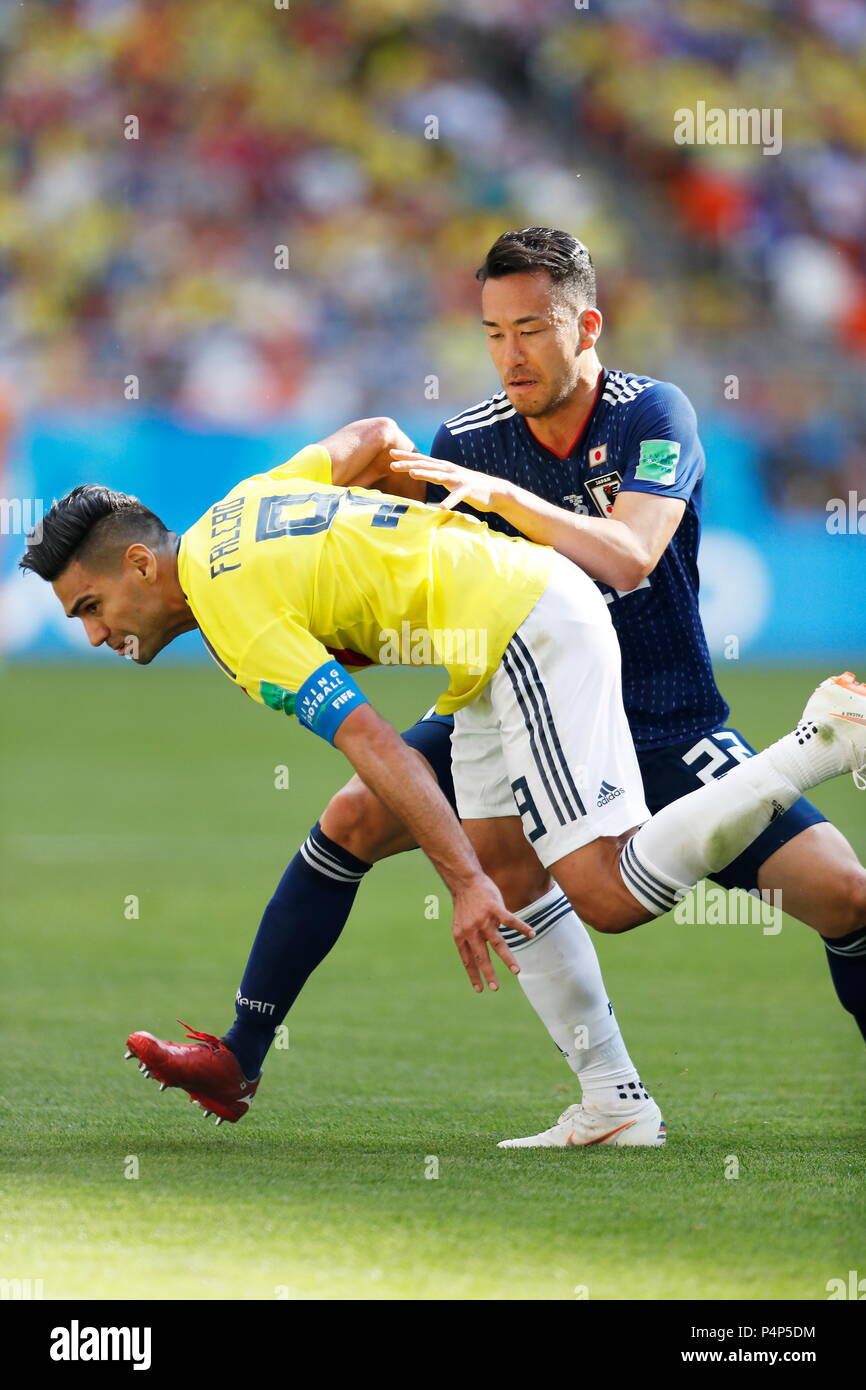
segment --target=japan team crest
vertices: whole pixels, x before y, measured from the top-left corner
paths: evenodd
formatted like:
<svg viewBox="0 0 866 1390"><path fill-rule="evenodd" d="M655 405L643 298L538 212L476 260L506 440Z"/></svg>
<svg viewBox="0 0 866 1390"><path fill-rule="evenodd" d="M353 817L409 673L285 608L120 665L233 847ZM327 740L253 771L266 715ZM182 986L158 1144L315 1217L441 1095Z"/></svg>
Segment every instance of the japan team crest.
<svg viewBox="0 0 866 1390"><path fill-rule="evenodd" d="M590 494L601 516L610 516L614 501L622 480L620 472L612 471L597 478L586 480L585 487Z"/></svg>

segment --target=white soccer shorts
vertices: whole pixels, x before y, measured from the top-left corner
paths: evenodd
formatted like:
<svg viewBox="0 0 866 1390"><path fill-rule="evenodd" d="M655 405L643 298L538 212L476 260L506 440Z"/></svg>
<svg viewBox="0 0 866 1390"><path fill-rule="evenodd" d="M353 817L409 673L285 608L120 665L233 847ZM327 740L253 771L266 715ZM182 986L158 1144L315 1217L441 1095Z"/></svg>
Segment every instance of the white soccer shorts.
<svg viewBox="0 0 866 1390"><path fill-rule="evenodd" d="M600 836L615 836L649 819L639 767L622 702L620 649L606 604L594 582L566 558L558 555L551 582L513 637L490 681L473 701L456 712L452 744L452 765L458 812L462 820L521 815L526 836L545 868Z"/></svg>

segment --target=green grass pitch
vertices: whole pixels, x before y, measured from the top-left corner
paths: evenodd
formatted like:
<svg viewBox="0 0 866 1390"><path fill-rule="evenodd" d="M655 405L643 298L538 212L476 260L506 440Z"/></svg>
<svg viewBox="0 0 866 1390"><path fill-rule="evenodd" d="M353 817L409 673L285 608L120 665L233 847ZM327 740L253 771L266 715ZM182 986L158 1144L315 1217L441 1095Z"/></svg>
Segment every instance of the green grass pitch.
<svg viewBox="0 0 866 1390"><path fill-rule="evenodd" d="M199 1028L224 1032L260 908L347 765L320 741L240 697L214 668L99 666L10 666L2 676L7 742L3 820L6 843L3 949L2 1278L42 1280L45 1298L388 1298L555 1299L826 1298L826 1281L865 1269L862 1045L853 1022L837 1006L818 939L790 918L775 937L751 925L679 926L667 919L618 938L595 937L609 989L632 1054L667 1116L670 1141L663 1151L500 1152L495 1139L544 1127L576 1096L570 1074L511 979L497 996L474 996L451 942L447 894L420 853L381 865L364 884L345 935L288 1016L288 1047L271 1053L251 1117L218 1130L176 1090L161 1094L122 1058L125 1035L136 1027L178 1039L177 1015ZM723 669L722 678L742 731L760 744L793 723L819 673ZM381 711L400 725L425 709L440 683L435 673L375 673L367 686ZM866 856L866 800L840 778L816 797ZM277 766L287 766L289 789L274 786ZM440 896L440 919L429 918L429 895Z"/></svg>

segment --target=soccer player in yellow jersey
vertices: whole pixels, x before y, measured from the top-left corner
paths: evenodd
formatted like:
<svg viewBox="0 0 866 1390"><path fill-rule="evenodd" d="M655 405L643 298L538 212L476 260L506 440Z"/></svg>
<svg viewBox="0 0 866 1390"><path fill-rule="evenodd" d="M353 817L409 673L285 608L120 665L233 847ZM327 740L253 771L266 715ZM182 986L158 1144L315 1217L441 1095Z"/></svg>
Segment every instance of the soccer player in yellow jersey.
<svg viewBox="0 0 866 1390"><path fill-rule="evenodd" d="M178 580L207 644L220 666L254 699L292 715L331 742L347 714L364 698L345 672L405 656L410 664L434 664L439 656L451 679L436 705L439 713L451 713L472 701L489 681L512 637L547 587L558 558L553 551L508 537L504 545L477 519L355 487L343 489L332 484L330 455L319 445L305 448L285 465L244 481L206 513L181 539L177 560Z"/></svg>
<svg viewBox="0 0 866 1390"><path fill-rule="evenodd" d="M82 619L90 639L146 664L179 633L197 627L220 668L253 699L289 716L341 749L364 781L411 832L453 893L453 936L475 990L497 987L489 947L517 974L512 945L522 947L524 988L567 1060L585 1049L592 1061L579 1072L590 1102L572 1107L550 1134L550 1145L658 1145L665 1137L660 1111L639 1082L606 997L594 953L584 954L572 998L548 989L565 949L586 951L576 935L566 949L551 926L580 914L604 930L625 930L665 912L704 875L725 865L808 787L866 763L866 689L847 675L819 686L797 729L728 774L649 817L620 692L620 653L606 605L594 583L572 563L546 547L495 534L476 518L335 481L342 476L365 477L395 438L391 422L361 422L298 454L290 463L241 482L179 539L136 499L92 485L76 489L50 509L21 563L50 581L68 616ZM449 679L436 710L454 713L453 770L460 824L424 762L372 708L350 672L382 661L444 665ZM162 1085L180 1085L220 1120L237 1120L246 1111L261 1078L244 1074L226 1041L190 1030L198 1044L163 1043L145 1032L130 1035L128 1050ZM497 819L521 816L526 838L557 886L536 903L511 912L478 856Z"/></svg>

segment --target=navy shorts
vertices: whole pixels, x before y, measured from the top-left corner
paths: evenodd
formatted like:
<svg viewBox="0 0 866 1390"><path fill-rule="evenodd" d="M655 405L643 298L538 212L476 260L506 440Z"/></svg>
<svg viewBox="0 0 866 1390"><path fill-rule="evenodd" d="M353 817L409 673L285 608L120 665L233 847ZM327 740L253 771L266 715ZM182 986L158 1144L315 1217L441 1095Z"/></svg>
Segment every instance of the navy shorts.
<svg viewBox="0 0 866 1390"><path fill-rule="evenodd" d="M756 751L736 729L721 727L708 734L663 748L638 753L648 808L653 815L665 806L727 772ZM726 888L756 889L758 885L758 869L773 853L809 826L825 821L826 817L802 796L724 869L708 877Z"/></svg>
<svg viewBox="0 0 866 1390"><path fill-rule="evenodd" d="M637 752L648 808L653 815L665 806L727 772L756 751L736 729L724 727L666 748ZM720 872L709 877L726 888L757 889L758 869L774 852L809 826L825 821L826 817L802 796L739 856ZM443 792L456 810L451 767L451 735L454 718L431 713L402 734L403 740L423 754L430 764Z"/></svg>

